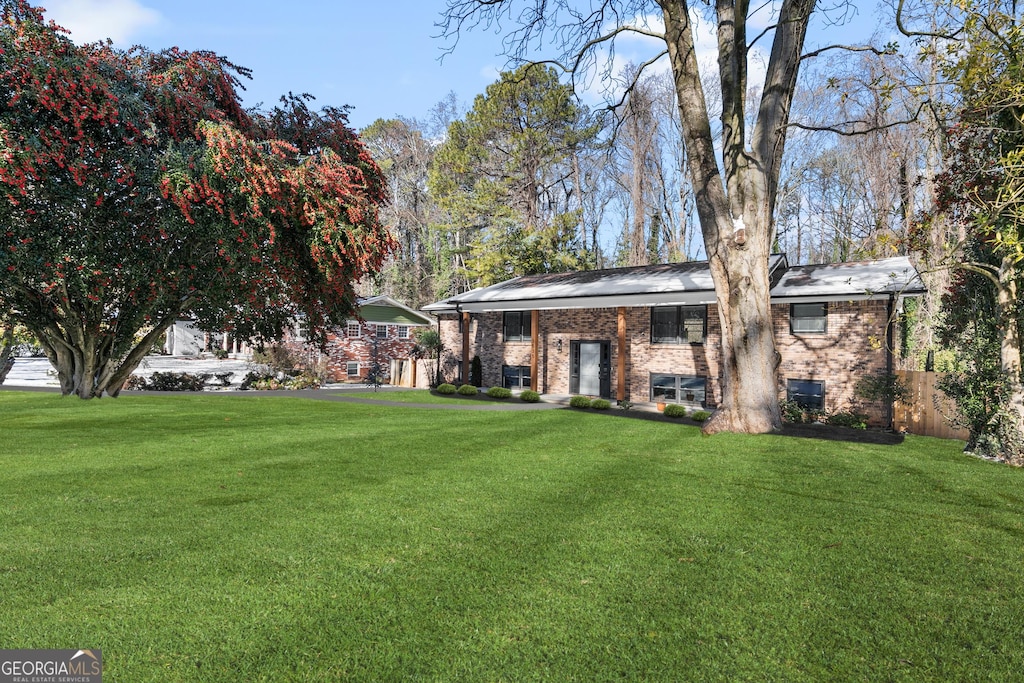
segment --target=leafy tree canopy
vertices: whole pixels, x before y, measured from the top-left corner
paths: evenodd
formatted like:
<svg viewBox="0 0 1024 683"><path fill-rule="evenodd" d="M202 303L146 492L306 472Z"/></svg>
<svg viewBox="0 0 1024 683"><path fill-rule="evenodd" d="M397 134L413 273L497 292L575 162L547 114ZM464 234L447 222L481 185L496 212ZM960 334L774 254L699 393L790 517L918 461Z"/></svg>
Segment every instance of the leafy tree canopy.
<svg viewBox="0 0 1024 683"><path fill-rule="evenodd" d="M556 72L550 67L528 65L504 74L476 99L465 119L449 126L447 139L436 154L429 179L431 193L456 229L465 231L469 237L467 266L478 284L486 285L518 275L581 269L589 265L578 240L579 211L570 207L578 200L571 159L593 141L598 131L585 110L573 103L571 87L560 83Z"/></svg>
<svg viewBox="0 0 1024 683"><path fill-rule="evenodd" d="M63 393L89 397L118 393L121 385L162 332L180 316L193 316L205 330L227 329L239 337L258 340L275 338L296 316L305 316L314 337L322 340L325 326L353 314L353 281L376 269L395 245L377 216L386 192L378 167L347 124L345 109L310 110L307 97L287 96L269 113L243 111L237 91L247 71L210 52L119 50L102 43L78 46L24 0L0 0L0 306L35 334L57 368Z"/></svg>

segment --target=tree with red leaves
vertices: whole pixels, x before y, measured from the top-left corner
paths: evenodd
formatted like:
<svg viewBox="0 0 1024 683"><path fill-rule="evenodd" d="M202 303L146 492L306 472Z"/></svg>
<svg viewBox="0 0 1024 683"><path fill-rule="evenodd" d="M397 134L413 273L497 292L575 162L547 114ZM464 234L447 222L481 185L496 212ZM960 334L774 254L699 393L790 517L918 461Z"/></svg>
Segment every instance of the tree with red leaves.
<svg viewBox="0 0 1024 683"><path fill-rule="evenodd" d="M243 110L237 93L245 70L210 52L119 50L102 43L78 46L25 0L0 0L0 307L36 335L57 371L62 392L86 398L117 394L126 379L169 326L178 318L191 315L204 330L228 330L238 338L257 341L276 339L296 317L304 316L313 339L322 341L327 327L353 315L355 307L354 281L377 270L396 245L377 215L387 193L381 172L348 124L345 109L310 110L307 97L287 96L268 114Z"/></svg>

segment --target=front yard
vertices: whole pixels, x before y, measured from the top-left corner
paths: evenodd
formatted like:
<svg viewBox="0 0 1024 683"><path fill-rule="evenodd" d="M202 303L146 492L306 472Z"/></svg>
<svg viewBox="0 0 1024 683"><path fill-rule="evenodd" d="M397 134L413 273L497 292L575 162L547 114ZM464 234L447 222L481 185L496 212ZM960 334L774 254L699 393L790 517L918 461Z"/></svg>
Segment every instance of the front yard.
<svg viewBox="0 0 1024 683"><path fill-rule="evenodd" d="M133 396L87 402L37 394L0 392L0 640L5 648L101 648L110 681L369 680L807 680L1012 680L1024 667L1024 472L962 456L959 443L912 437L892 446L778 437L702 436L694 427L571 411L475 412L229 395Z"/></svg>

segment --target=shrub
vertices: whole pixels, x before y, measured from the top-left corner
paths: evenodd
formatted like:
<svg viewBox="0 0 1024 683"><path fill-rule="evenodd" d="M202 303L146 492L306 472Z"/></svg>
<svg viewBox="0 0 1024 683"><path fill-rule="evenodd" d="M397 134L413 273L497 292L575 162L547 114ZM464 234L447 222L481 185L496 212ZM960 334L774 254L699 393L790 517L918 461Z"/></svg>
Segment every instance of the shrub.
<svg viewBox="0 0 1024 683"><path fill-rule="evenodd" d="M675 418L681 418L686 417L687 411L686 407L678 404L668 404L663 412L666 417Z"/></svg>
<svg viewBox="0 0 1024 683"><path fill-rule="evenodd" d="M131 375L126 381L122 388L125 390L136 390L140 391L147 389L147 381L143 376L137 375Z"/></svg>
<svg viewBox="0 0 1024 683"><path fill-rule="evenodd" d="M228 350L222 348L218 348L213 351L215 358L222 360L226 359L230 356Z"/></svg>
<svg viewBox="0 0 1024 683"><path fill-rule="evenodd" d="M231 377L235 374L232 372L222 372L213 374L219 383L219 386L226 387L230 386L231 382Z"/></svg>
<svg viewBox="0 0 1024 683"><path fill-rule="evenodd" d="M569 403L570 407L577 408L589 408L591 405L591 399L585 396L577 396L572 397Z"/></svg>
<svg viewBox="0 0 1024 683"><path fill-rule="evenodd" d="M632 402L626 400L618 401L617 406L622 410L630 410L633 406Z"/></svg>
<svg viewBox="0 0 1024 683"><path fill-rule="evenodd" d="M793 401L789 400L780 401L781 416L784 423L801 423L805 420L804 410L800 405Z"/></svg>
<svg viewBox="0 0 1024 683"><path fill-rule="evenodd" d="M447 383L443 383L437 386L436 390L438 394L447 395L454 395L458 389L454 385Z"/></svg>
<svg viewBox="0 0 1024 683"><path fill-rule="evenodd" d="M459 387L457 391L460 395L467 396L475 396L479 393L476 387L470 384L464 384Z"/></svg>
<svg viewBox="0 0 1024 683"><path fill-rule="evenodd" d="M607 410L611 407L611 403L607 400L598 398L591 401L590 408L597 410Z"/></svg>
<svg viewBox="0 0 1024 683"><path fill-rule="evenodd" d="M694 412L691 416L691 418L693 421L701 423L705 421L712 415L709 411L699 410Z"/></svg>
<svg viewBox="0 0 1024 683"><path fill-rule="evenodd" d="M540 401L540 395L538 392L531 390L525 390L521 392L519 397L521 401L531 403L536 403Z"/></svg>
<svg viewBox="0 0 1024 683"><path fill-rule="evenodd" d="M266 376L273 376L279 373L291 375L298 375L301 371L301 358L286 346L280 345L272 345L255 351L252 356L252 364Z"/></svg>
<svg viewBox="0 0 1024 683"><path fill-rule="evenodd" d="M510 389L502 387L495 386L489 388L486 392L487 396L497 399L507 399L511 397L512 393Z"/></svg>
<svg viewBox="0 0 1024 683"><path fill-rule="evenodd" d="M474 355L471 361L470 376L470 381L469 383L476 387L482 387L482 362L478 355Z"/></svg>
<svg viewBox="0 0 1024 683"><path fill-rule="evenodd" d="M284 382L285 388L294 390L307 389L318 389L321 385L321 381L317 376L310 372L306 371L299 375Z"/></svg>
<svg viewBox="0 0 1024 683"><path fill-rule="evenodd" d="M263 372L249 371L244 377L239 387L240 390L248 390L258 388L256 385L264 382L268 380L274 379L273 375Z"/></svg>
<svg viewBox="0 0 1024 683"><path fill-rule="evenodd" d="M849 427L859 429L867 429L867 415L848 411L839 411L829 416L825 421L831 425Z"/></svg>
<svg viewBox="0 0 1024 683"><path fill-rule="evenodd" d="M153 372L144 388L155 391L202 391L210 377L209 373L194 375L189 373L161 372Z"/></svg>

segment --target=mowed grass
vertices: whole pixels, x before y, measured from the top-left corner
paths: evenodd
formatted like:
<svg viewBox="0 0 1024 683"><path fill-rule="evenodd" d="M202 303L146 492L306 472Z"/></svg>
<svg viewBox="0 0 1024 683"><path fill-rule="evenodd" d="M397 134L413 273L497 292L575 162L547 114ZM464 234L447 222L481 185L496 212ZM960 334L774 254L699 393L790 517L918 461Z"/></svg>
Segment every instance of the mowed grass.
<svg viewBox="0 0 1024 683"><path fill-rule="evenodd" d="M1016 680L1024 668L1024 472L965 457L956 442L911 437L890 447L772 437L702 436L691 427L560 410L523 413L463 412L278 398L215 396L131 396L86 402L49 395L0 392L0 639L3 648L100 648L110 681L453 681L636 681Z"/></svg>

